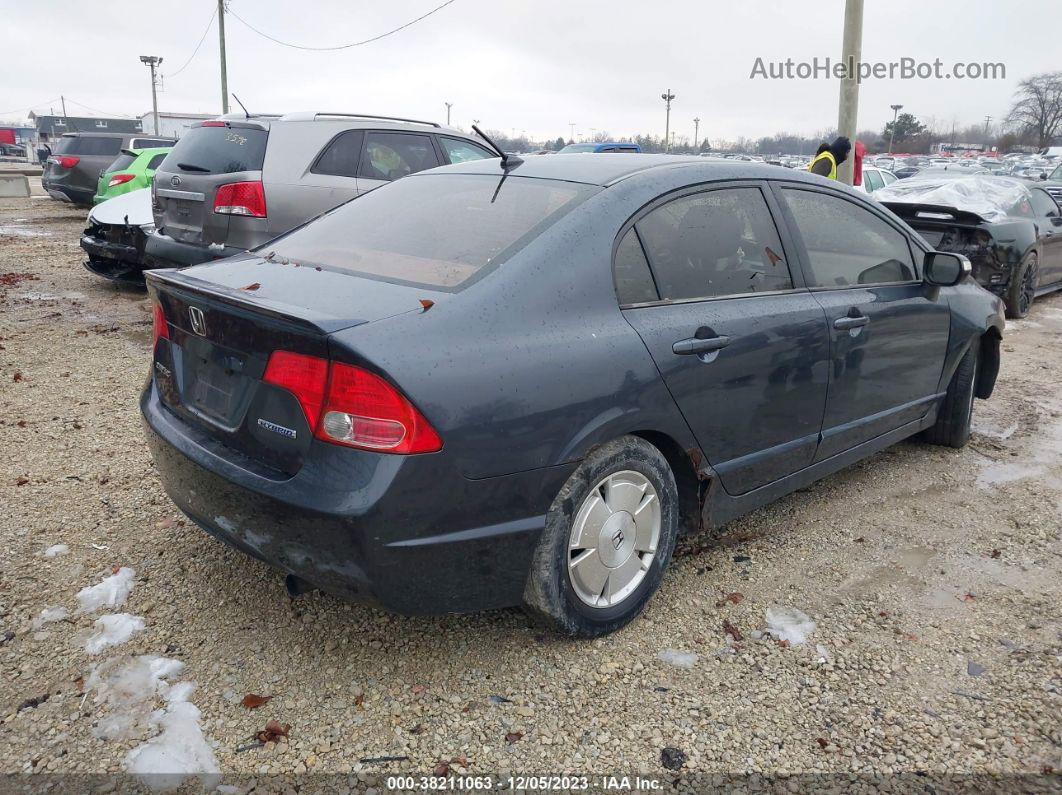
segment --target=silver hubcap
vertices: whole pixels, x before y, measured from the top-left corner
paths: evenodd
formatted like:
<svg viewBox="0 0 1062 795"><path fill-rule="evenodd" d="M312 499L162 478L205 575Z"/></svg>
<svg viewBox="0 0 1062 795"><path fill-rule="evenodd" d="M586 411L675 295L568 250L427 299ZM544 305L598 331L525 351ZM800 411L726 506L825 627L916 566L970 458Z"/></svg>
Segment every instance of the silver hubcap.
<svg viewBox="0 0 1062 795"><path fill-rule="evenodd" d="M655 557L661 530L661 514L658 495L650 481L640 473L633 471L622 471L607 476L592 489L582 503L572 524L569 542L568 572L573 589L581 601L592 607L604 608L618 604L633 592L643 580Z"/></svg>

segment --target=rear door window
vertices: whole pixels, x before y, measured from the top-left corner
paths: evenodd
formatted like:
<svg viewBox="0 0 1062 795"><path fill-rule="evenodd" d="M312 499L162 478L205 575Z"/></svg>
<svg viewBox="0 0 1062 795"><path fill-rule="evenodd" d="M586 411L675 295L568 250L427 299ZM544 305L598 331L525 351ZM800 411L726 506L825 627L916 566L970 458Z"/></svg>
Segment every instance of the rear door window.
<svg viewBox="0 0 1062 795"><path fill-rule="evenodd" d="M916 270L907 237L875 214L851 201L827 194L806 190L783 188L781 192L792 213L806 250L810 272L806 274L808 285L815 287L840 287L913 281L916 277Z"/></svg>
<svg viewBox="0 0 1062 795"><path fill-rule="evenodd" d="M1059 207L1053 198L1047 192L1040 190L1032 190L1031 193L1033 207L1035 212L1038 217L1049 217L1058 216L1059 212Z"/></svg>
<svg viewBox="0 0 1062 795"><path fill-rule="evenodd" d="M463 140L441 136L438 139L451 163L460 163L497 157L497 154L482 147Z"/></svg>
<svg viewBox="0 0 1062 795"><path fill-rule="evenodd" d="M355 178L357 174L364 133L360 130L351 130L342 133L336 137L326 146L311 169L312 173Z"/></svg>
<svg viewBox="0 0 1062 795"><path fill-rule="evenodd" d="M762 193L757 187L715 189L678 198L653 210L635 224L647 254L661 298L668 300L687 300L791 289L793 284L774 222Z"/></svg>
<svg viewBox="0 0 1062 795"><path fill-rule="evenodd" d="M147 170L156 170L162 162L166 157L168 153L161 153L153 156L150 160L146 166Z"/></svg>
<svg viewBox="0 0 1062 795"><path fill-rule="evenodd" d="M650 268L636 230L632 227L624 236L617 248L614 265L614 276L618 300L621 305L626 305L657 301L659 296Z"/></svg>
<svg viewBox="0 0 1062 795"><path fill-rule="evenodd" d="M167 164L168 169L179 172L221 174L262 170L268 135L267 131L258 128L217 126L192 128L175 144Z"/></svg>
<svg viewBox="0 0 1062 795"><path fill-rule="evenodd" d="M503 181L491 175L434 174L402 180L364 194L259 249L293 263L324 267L385 281L453 292L503 263L598 188L585 184L511 176Z"/></svg>
<svg viewBox="0 0 1062 795"><path fill-rule="evenodd" d="M358 173L362 177L380 180L394 180L439 165L439 161L432 143L430 136L424 135L368 131L366 135L366 142Z"/></svg>

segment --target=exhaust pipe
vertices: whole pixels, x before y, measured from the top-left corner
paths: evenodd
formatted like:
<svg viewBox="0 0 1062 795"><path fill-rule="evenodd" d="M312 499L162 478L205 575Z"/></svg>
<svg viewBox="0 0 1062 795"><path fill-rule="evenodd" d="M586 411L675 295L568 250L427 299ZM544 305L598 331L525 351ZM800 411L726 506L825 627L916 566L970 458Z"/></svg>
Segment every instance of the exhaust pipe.
<svg viewBox="0 0 1062 795"><path fill-rule="evenodd" d="M285 587L290 598L294 599L302 594L315 590L315 586L303 579L293 574L288 574L285 579Z"/></svg>

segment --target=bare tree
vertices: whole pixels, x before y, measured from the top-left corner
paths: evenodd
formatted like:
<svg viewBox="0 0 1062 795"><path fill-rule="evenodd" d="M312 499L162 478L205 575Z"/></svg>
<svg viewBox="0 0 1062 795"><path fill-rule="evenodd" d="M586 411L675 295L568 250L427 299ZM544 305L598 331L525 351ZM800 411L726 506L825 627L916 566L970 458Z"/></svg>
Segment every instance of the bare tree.
<svg viewBox="0 0 1062 795"><path fill-rule="evenodd" d="M1052 72L1032 76L1022 81L1014 98L1014 104L1007 117L1006 122L1012 129L1034 132L1040 148L1049 146L1062 129L1062 72Z"/></svg>

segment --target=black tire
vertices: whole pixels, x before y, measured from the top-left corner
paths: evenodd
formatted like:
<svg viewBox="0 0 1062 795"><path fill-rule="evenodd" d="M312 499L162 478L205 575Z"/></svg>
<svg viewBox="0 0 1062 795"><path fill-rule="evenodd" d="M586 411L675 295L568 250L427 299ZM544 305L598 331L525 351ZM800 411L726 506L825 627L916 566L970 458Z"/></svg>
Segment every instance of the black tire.
<svg viewBox="0 0 1062 795"><path fill-rule="evenodd" d="M1006 317L1010 319L1022 319L1026 317L1034 300L1038 274L1038 260L1036 254L1029 254L1021 263L1013 277L1005 298Z"/></svg>
<svg viewBox="0 0 1062 795"><path fill-rule="evenodd" d="M624 436L607 443L588 456L570 477L551 505L543 534L534 555L524 594L524 609L539 622L562 634L585 638L607 634L623 627L638 615L659 585L674 548L679 524L679 502L675 479L667 460L656 447L637 437ZM594 607L584 602L576 593L569 572L569 541L573 522L588 495L607 475L632 470L648 480L656 491L660 509L660 532L655 554L640 584L617 604L606 607Z"/></svg>
<svg viewBox="0 0 1062 795"><path fill-rule="evenodd" d="M924 431L923 438L931 444L960 448L969 441L974 396L978 371L980 344L976 339L960 362L949 385L943 402L939 410L935 424Z"/></svg>

